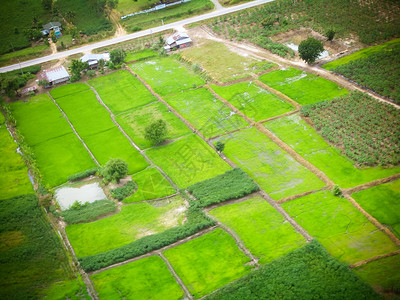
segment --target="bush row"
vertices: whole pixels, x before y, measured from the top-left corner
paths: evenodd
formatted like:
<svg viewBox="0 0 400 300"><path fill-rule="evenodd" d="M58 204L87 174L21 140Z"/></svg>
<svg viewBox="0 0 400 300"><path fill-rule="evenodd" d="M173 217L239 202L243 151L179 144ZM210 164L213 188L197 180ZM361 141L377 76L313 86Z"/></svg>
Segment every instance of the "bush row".
<svg viewBox="0 0 400 300"><path fill-rule="evenodd" d="M99 169L97 168L92 168L76 174L69 176L68 179L70 181L77 181L95 174Z"/></svg>
<svg viewBox="0 0 400 300"><path fill-rule="evenodd" d="M121 201L134 193L137 187L134 181L128 181L124 186L117 188L111 190L111 196Z"/></svg>
<svg viewBox="0 0 400 300"><path fill-rule="evenodd" d="M82 268L87 272L94 271L125 260L145 254L152 251L166 246L199 232L201 230L215 225L215 221L205 215L199 206L197 202L192 200L183 193L181 195L186 198L189 203L189 207L186 214L187 222L183 225L172 228L160 233L143 237L127 245L105 252L90 256L78 258Z"/></svg>
<svg viewBox="0 0 400 300"><path fill-rule="evenodd" d="M204 207L231 199L237 199L259 190L259 188L255 182L240 168L235 168L222 174L217 176L192 185L187 188L189 192L193 194L198 199L199 207Z"/></svg>

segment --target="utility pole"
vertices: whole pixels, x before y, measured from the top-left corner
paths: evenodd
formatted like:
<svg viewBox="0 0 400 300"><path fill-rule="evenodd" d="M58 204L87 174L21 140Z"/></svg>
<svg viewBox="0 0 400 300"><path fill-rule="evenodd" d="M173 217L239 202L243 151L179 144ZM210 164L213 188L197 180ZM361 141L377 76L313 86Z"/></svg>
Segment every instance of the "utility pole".
<svg viewBox="0 0 400 300"><path fill-rule="evenodd" d="M22 69L21 64L19 58L17 58L21 73L21 75L24 75ZM11 41L10 43L13 50L13 53L15 53L15 50Z"/></svg>

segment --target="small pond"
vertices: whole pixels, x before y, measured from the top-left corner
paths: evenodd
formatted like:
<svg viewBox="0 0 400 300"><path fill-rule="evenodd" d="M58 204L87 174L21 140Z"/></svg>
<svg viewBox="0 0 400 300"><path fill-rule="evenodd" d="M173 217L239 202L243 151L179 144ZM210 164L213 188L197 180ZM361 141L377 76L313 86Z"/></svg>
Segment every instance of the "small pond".
<svg viewBox="0 0 400 300"><path fill-rule="evenodd" d="M94 181L92 180L82 184L83 183L72 185L66 185L60 188L55 191L55 197L59 205L62 210L66 210L76 201L81 202L79 203L83 204L88 202L91 203L98 200L108 199L100 186L99 181Z"/></svg>

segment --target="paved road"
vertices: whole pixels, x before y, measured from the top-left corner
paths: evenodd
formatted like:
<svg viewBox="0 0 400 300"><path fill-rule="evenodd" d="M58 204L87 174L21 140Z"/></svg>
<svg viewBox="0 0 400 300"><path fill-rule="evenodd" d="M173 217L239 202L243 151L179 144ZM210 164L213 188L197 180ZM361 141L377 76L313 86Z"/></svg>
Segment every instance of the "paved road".
<svg viewBox="0 0 400 300"><path fill-rule="evenodd" d="M25 67L43 63L45 62L62 58L79 53L85 52L123 42L133 39L164 31L170 29L181 26L215 17L253 7L266 3L276 1L274 0L258 0L254 1L231 7L226 8L216 7L216 10L209 13L197 16L172 23L146 30L111 39L90 44L80 47L46 56L19 63L21 64L16 64L0 68L0 73L11 71L21 67Z"/></svg>

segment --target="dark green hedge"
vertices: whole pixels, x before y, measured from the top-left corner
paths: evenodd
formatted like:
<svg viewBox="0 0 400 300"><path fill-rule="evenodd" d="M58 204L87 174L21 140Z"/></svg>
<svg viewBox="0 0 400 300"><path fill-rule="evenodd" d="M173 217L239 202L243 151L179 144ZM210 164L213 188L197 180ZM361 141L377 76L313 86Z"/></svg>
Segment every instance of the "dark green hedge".
<svg viewBox="0 0 400 300"><path fill-rule="evenodd" d="M79 173L69 176L68 179L70 181L76 181L90 176L95 174L98 170L98 168L92 168L94 169L89 169Z"/></svg>
<svg viewBox="0 0 400 300"><path fill-rule="evenodd" d="M122 200L133 194L135 192L136 186L135 182L131 181L128 181L124 186L117 188L111 190L111 193L112 197L121 201Z"/></svg>
<svg viewBox="0 0 400 300"><path fill-rule="evenodd" d="M237 199L259 190L259 188L256 184L244 171L239 168L235 168L215 177L195 184L188 187L188 191L194 195L198 199L200 207L204 207L231 199Z"/></svg>
<svg viewBox="0 0 400 300"><path fill-rule="evenodd" d="M61 215L68 224L74 224L78 223L94 221L99 217L108 213L116 211L117 205L112 201L106 199L104 200L98 200L92 203L88 203L83 204L78 207L73 207L69 209L62 212Z"/></svg>
<svg viewBox="0 0 400 300"><path fill-rule="evenodd" d="M347 265L334 259L315 239L308 244L303 247L292 252L281 258L261 267L257 270L222 288L215 293L204 297L208 300L228 300L291 299L297 300L314 299L380 299L376 292L353 273Z"/></svg>

